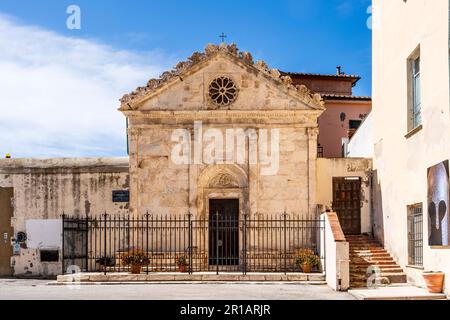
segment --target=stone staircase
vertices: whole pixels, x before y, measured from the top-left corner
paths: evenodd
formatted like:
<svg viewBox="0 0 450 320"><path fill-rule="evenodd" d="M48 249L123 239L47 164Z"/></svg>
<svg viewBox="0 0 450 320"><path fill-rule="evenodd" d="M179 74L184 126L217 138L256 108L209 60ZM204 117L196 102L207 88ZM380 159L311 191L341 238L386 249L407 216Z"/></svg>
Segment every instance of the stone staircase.
<svg viewBox="0 0 450 320"><path fill-rule="evenodd" d="M388 252L374 239L369 236L363 235L347 235L346 238L349 243L350 249L350 288L356 288L367 287L367 281L370 276L368 273L368 268L372 266L372 270L378 269L380 273L378 275L375 280L384 285L392 284L405 283L407 282L406 275L401 267L396 263Z"/></svg>

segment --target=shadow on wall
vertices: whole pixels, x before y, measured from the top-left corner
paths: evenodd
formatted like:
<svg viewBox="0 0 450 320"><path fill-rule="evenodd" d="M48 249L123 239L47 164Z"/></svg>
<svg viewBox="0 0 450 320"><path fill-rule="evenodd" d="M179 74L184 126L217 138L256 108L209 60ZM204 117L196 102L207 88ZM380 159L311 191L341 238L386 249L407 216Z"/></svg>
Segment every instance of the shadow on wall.
<svg viewBox="0 0 450 320"><path fill-rule="evenodd" d="M382 198L381 185L379 182L377 169L372 172L372 204L373 226L373 233L376 240L378 240L384 247L384 228L383 213Z"/></svg>

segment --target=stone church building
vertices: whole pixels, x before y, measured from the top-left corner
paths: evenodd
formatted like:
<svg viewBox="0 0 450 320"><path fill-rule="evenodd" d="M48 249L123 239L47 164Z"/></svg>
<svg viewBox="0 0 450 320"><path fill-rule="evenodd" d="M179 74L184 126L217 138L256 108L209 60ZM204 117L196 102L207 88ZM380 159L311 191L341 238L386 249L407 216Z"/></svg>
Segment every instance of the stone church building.
<svg viewBox="0 0 450 320"><path fill-rule="evenodd" d="M317 119L324 110L324 103L319 94L314 94L304 86L295 87L288 76L281 76L278 70L269 68L263 61L254 63L250 54L239 52L235 46L219 46L209 45L204 54L195 54L186 62L179 63L174 71L166 73L158 80L151 80L147 86L123 98L120 110L129 120L130 161L130 210L137 214L148 211L155 211L170 214L191 213L202 216L208 215L209 199L239 199L239 212L249 214L283 212L294 212L305 217L316 212L316 201ZM187 133L179 138L187 145L187 161L182 164L173 163L173 134L176 130ZM200 135L202 130L204 135L202 141L193 141ZM208 149L213 144L212 157L208 157ZM201 128L194 125L201 122Z"/></svg>
<svg viewBox="0 0 450 320"><path fill-rule="evenodd" d="M106 212L111 216L129 215L138 218L150 213L172 217L189 214L195 219L208 220L219 211L237 220L247 217L288 214L291 219L317 219L326 209L336 211L344 234L371 233L373 226L371 188L371 159L325 158L318 149L319 134L324 138L329 130L335 136L347 123L355 115L365 115L370 109L370 98L352 96L351 89L360 77L341 74L333 75L290 74L271 68L263 61L254 61L251 53L239 51L236 45L208 45L203 53L196 52L186 61L122 98L119 111L128 119L129 158L69 159L0 159L0 216L4 241L0 247L0 274L43 276L61 274L63 270L64 245L61 217L62 213L82 217L96 217ZM333 108L337 109L346 102L347 113L335 111L319 126L321 116ZM339 151L341 136L322 141L337 141ZM313 92L306 84L317 88Z"/></svg>

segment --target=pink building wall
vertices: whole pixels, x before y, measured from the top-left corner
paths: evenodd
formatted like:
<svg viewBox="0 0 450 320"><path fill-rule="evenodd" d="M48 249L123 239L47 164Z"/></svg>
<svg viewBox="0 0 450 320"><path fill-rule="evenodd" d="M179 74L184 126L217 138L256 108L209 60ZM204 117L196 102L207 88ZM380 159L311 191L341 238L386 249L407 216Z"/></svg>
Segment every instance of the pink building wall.
<svg viewBox="0 0 450 320"><path fill-rule="evenodd" d="M348 137L349 133L349 126L350 120L363 120L366 115L371 111L371 101L350 101L346 100L340 101L326 100L326 111L319 117L319 143L323 150L323 157L328 158L338 158L342 157L342 138ZM341 122L341 113L345 113L345 120Z"/></svg>
<svg viewBox="0 0 450 320"><path fill-rule="evenodd" d="M349 126L350 120L363 120L366 115L371 111L371 97L363 97L353 96L353 88L361 78L356 75L348 75L341 72L341 68L337 67L337 74L318 74L285 72L282 74L289 75L292 79L294 85L305 85L311 90L321 94L325 101L326 110L319 119L319 145L318 152L320 157L331 158L342 158L342 139L349 136ZM345 114L345 120L341 120L341 113Z"/></svg>

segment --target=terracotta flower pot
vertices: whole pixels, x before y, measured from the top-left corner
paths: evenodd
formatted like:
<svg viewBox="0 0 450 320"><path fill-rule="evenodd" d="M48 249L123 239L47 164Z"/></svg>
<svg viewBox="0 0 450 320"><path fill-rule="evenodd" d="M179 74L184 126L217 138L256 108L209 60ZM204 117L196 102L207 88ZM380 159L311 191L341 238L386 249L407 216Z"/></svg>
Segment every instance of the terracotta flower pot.
<svg viewBox="0 0 450 320"><path fill-rule="evenodd" d="M141 265L131 265L131 273L134 274L140 274L141 272Z"/></svg>
<svg viewBox="0 0 450 320"><path fill-rule="evenodd" d="M430 293L442 293L443 289L444 281L445 274L442 272L425 272L422 274L426 284L427 288Z"/></svg>
<svg viewBox="0 0 450 320"><path fill-rule="evenodd" d="M302 264L301 266L303 273L311 273L312 269L312 265L308 264Z"/></svg>
<svg viewBox="0 0 450 320"><path fill-rule="evenodd" d="M183 273L186 272L186 265L179 265L178 268L179 268L179 272Z"/></svg>

